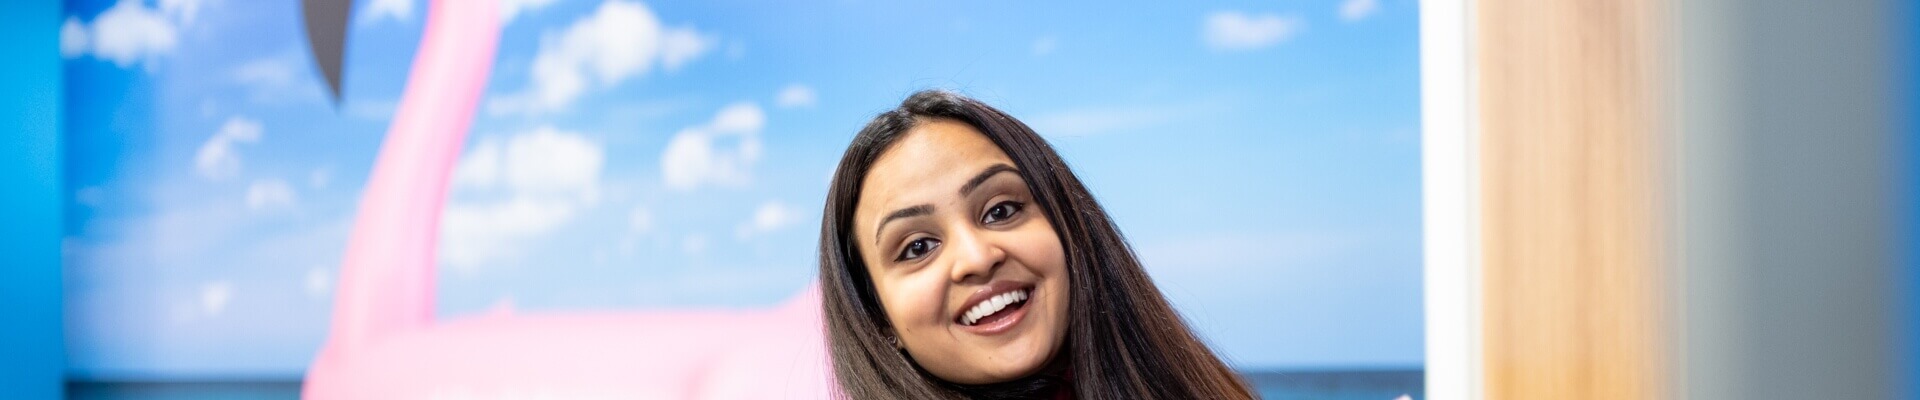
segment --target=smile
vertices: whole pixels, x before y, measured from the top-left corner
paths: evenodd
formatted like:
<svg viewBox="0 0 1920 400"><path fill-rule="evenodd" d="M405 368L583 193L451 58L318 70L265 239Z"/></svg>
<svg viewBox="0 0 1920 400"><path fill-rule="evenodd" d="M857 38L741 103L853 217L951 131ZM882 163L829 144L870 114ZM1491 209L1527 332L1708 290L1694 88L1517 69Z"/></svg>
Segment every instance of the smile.
<svg viewBox="0 0 1920 400"><path fill-rule="evenodd" d="M1034 287L1029 284L1003 281L992 283L979 290L962 304L961 311L957 311L953 322L965 331L982 335L994 335L1008 331L1020 323L1025 314L1025 306L1034 294Z"/></svg>
<svg viewBox="0 0 1920 400"><path fill-rule="evenodd" d="M998 294L981 302L967 311L962 317L963 325L974 326L985 318L998 315L1001 311L1005 311L1009 308L1017 308L1025 303L1029 296L1025 290L1020 290Z"/></svg>

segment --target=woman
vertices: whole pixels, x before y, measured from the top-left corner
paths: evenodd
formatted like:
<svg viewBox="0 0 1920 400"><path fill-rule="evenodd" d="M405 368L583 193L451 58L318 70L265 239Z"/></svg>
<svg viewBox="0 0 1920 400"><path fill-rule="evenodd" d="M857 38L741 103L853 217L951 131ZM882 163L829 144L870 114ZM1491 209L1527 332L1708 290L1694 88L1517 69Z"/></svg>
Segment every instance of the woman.
<svg viewBox="0 0 1920 400"><path fill-rule="evenodd" d="M910 96L896 109L880 114L855 137L834 175L823 216L820 269L830 349L838 382L845 396L860 399L1010 398L1161 399L1251 399L1247 386L1196 337L1156 288L1106 213L1048 144L1026 125L989 105L946 91L921 91Z"/></svg>

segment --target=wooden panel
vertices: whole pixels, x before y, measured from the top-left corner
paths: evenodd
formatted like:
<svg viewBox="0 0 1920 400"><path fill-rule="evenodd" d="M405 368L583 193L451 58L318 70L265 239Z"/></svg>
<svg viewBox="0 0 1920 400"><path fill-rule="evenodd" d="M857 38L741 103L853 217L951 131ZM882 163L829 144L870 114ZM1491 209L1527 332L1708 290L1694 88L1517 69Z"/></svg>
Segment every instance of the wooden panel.
<svg viewBox="0 0 1920 400"><path fill-rule="evenodd" d="M1659 170L1661 134L1654 99L1657 0L1579 1L1483 0L1476 5L1480 100L1484 271L1484 351L1486 394L1490 399L1641 399L1666 397L1664 280Z"/></svg>

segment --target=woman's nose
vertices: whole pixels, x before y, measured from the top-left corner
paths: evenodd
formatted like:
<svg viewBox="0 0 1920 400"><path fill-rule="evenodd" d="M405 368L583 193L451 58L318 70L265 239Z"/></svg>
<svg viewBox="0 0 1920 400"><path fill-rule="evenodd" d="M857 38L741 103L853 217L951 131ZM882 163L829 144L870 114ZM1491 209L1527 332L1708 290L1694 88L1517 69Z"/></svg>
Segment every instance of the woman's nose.
<svg viewBox="0 0 1920 400"><path fill-rule="evenodd" d="M953 260L951 271L951 279L955 282L966 282L972 280L984 281L990 279L994 269L1005 261L1006 253L993 239L992 234L973 230L965 230L960 233L950 236L947 245Z"/></svg>

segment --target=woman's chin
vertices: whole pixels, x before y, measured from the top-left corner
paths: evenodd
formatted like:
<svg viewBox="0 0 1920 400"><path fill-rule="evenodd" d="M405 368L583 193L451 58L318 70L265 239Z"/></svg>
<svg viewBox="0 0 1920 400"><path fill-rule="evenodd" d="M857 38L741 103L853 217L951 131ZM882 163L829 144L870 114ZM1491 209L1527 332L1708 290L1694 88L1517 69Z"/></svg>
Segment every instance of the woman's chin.
<svg viewBox="0 0 1920 400"><path fill-rule="evenodd" d="M1024 378L1040 371L1047 363L1049 355L1037 346L1021 346L1032 342L1018 340L988 356L975 360L976 373L959 379L942 377L956 383L975 385L1001 383Z"/></svg>

